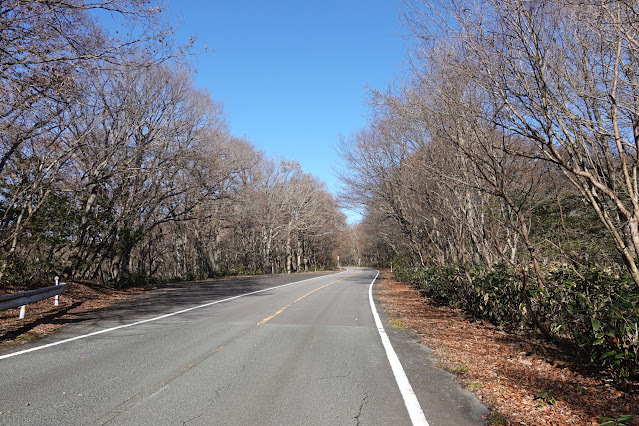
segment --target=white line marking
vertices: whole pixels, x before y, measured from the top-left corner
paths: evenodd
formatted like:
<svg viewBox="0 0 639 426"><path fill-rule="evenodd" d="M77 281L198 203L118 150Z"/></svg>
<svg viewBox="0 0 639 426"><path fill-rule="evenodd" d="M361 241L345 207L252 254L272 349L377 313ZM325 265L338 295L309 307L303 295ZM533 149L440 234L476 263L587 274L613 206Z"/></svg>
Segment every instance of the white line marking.
<svg viewBox="0 0 639 426"><path fill-rule="evenodd" d="M375 321L380 336L394 375L413 425L429 426L427 421L415 394L409 382L404 370L385 330L376 309L373 298L372 291L373 286L379 274L379 270L370 284L369 289L369 299L371 308Z"/></svg>
<svg viewBox="0 0 639 426"><path fill-rule="evenodd" d="M324 277L325 276L320 276L277 286L238 295L224 299L211 302L170 313L156 317L114 327L97 331L90 333L35 347L3 355L0 356L0 360L24 354L74 341L124 328L130 327L166 318L213 305L242 297L259 293L266 291L280 288Z"/></svg>

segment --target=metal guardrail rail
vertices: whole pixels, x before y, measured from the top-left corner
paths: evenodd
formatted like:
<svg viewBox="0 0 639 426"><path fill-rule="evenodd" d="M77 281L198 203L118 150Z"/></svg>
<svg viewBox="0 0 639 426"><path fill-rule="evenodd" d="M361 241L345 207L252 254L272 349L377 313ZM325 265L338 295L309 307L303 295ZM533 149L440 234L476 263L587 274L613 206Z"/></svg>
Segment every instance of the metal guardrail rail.
<svg viewBox="0 0 639 426"><path fill-rule="evenodd" d="M4 295L0 295L0 310L3 310L20 307L21 308L20 319L24 318L25 305L51 297L56 297L54 305L58 306L58 296L66 290L67 283L61 283L58 285L50 286L28 291L23 291Z"/></svg>

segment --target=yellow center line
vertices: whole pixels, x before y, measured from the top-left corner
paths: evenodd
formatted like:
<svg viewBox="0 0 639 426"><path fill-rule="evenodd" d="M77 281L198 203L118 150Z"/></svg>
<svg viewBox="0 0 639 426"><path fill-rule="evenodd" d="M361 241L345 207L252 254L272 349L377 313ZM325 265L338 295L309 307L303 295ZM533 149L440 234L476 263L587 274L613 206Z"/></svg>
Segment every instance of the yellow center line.
<svg viewBox="0 0 639 426"><path fill-rule="evenodd" d="M362 270L360 270L354 274L345 277L340 279L324 285L313 290L300 297L284 307L280 309L273 314L257 323L256 326L259 326L269 321L275 317L294 304L307 297L315 292L342 281L346 279L354 276L362 272Z"/></svg>

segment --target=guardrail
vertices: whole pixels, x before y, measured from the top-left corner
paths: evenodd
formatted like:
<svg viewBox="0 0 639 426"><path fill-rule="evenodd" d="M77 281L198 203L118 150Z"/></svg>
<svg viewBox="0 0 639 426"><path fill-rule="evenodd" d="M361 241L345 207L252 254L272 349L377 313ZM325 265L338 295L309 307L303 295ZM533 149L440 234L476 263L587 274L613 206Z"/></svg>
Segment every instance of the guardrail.
<svg viewBox="0 0 639 426"><path fill-rule="evenodd" d="M59 278L56 276L56 285L50 286L28 291L23 291L4 295L0 295L0 311L3 310L20 307L19 319L23 319L26 312L26 305L38 301L55 296L54 302L54 306L58 306L59 302L59 295L65 291L67 284L65 283L58 283Z"/></svg>

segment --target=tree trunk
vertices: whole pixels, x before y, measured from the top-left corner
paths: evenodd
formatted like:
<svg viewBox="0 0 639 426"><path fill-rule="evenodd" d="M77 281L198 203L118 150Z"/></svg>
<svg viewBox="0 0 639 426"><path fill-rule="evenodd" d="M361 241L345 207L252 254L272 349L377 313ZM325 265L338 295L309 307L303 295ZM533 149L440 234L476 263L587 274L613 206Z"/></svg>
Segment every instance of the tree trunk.
<svg viewBox="0 0 639 426"><path fill-rule="evenodd" d="M285 247L286 251L286 273L289 274L292 272L292 266L293 258L292 254L291 237L291 233L290 230L287 234L286 245Z"/></svg>

